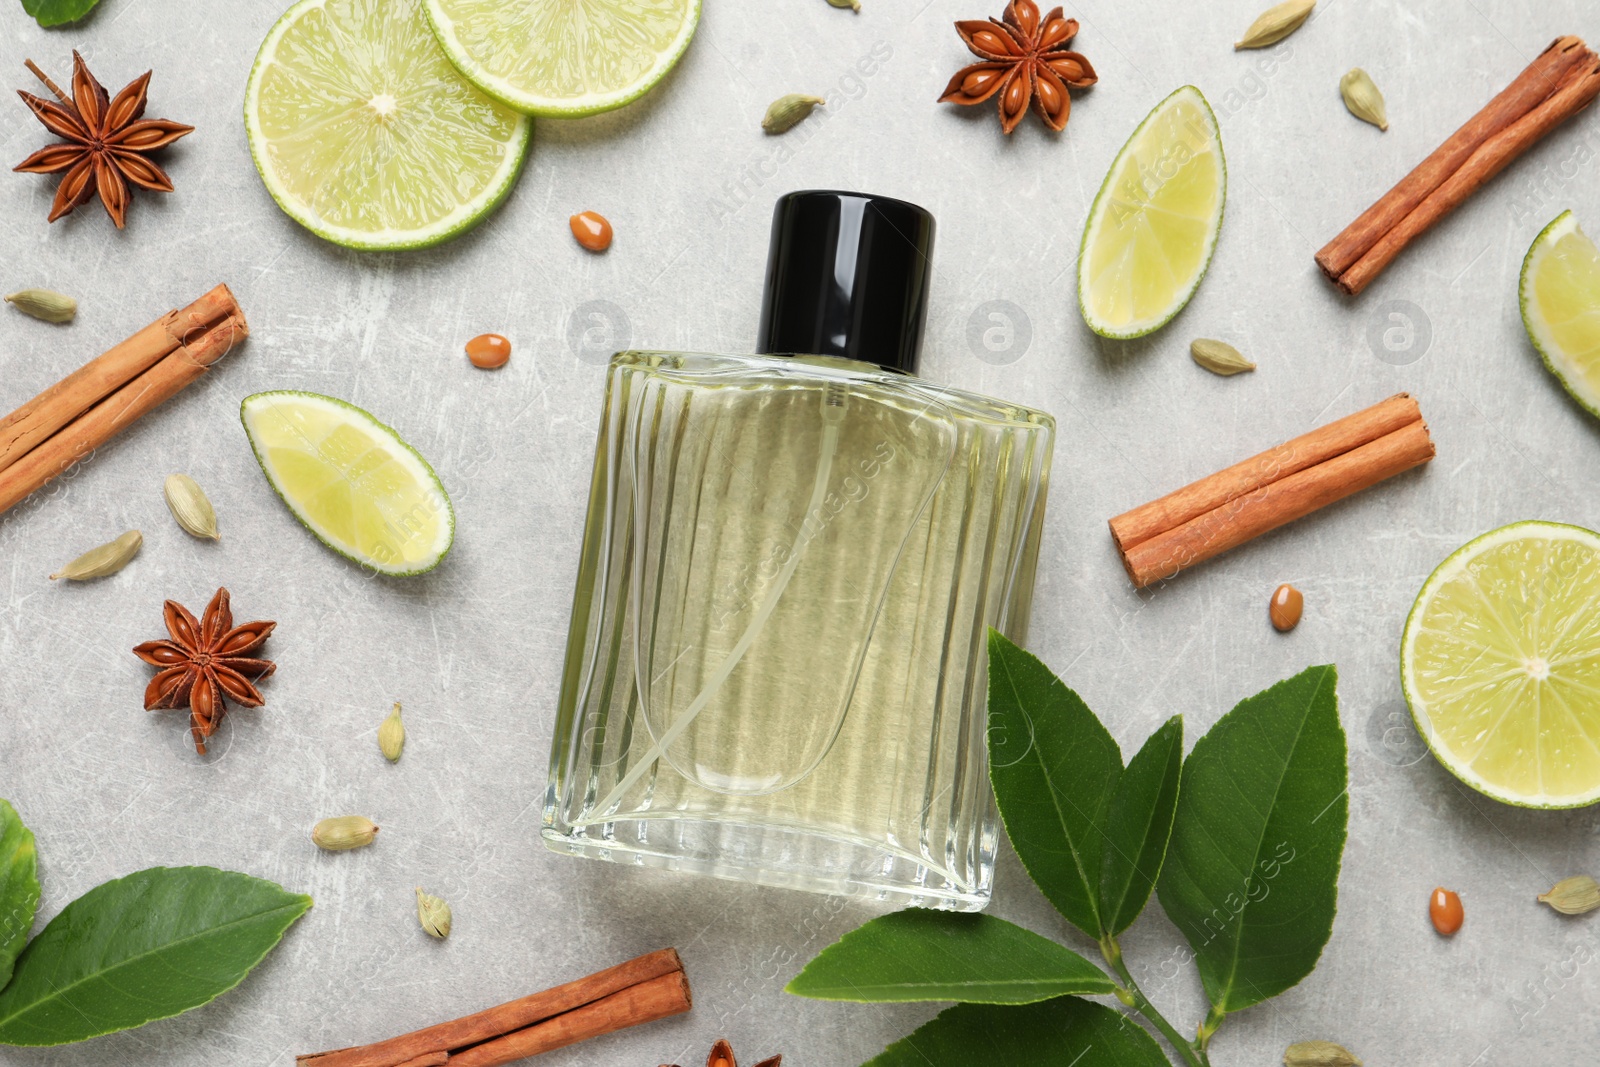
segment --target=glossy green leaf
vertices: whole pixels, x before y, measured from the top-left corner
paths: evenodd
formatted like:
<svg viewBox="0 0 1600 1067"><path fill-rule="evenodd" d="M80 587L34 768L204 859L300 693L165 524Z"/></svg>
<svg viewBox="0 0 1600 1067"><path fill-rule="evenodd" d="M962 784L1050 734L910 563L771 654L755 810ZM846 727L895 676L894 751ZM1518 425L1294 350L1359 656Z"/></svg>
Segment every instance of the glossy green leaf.
<svg viewBox="0 0 1600 1067"><path fill-rule="evenodd" d="M245 875L203 867L149 869L99 886L65 907L28 946L18 960L12 982L0 995L0 1044L55 1045L79 1041L176 1015L208 1002L237 985L280 940L287 928L312 905L310 897L288 893L276 884Z"/></svg>
<svg viewBox="0 0 1600 1067"><path fill-rule="evenodd" d="M1070 994L1110 994L1117 986L1107 974L1080 955L1044 937L1000 919L983 915L963 915L912 909L874 919L822 951L785 987L787 992L816 999L867 1002L950 1001L996 1004L1027 1004Z"/></svg>
<svg viewBox="0 0 1600 1067"><path fill-rule="evenodd" d="M990 774L1003 821L1021 861L1043 893L1068 920L1096 940L1103 932L1099 906L1105 815L1122 768L1120 751L1115 741L1079 696L1062 683L1041 661L992 629L989 635L989 730Z"/></svg>
<svg viewBox="0 0 1600 1067"><path fill-rule="evenodd" d="M1137 919L1153 890L1165 856L1178 799L1182 761L1183 726L1181 716L1173 716L1153 735L1130 761L1116 786L1107 815L1101 877L1101 914L1107 933L1120 934Z"/></svg>
<svg viewBox="0 0 1600 1067"><path fill-rule="evenodd" d="M34 838L9 802L0 798L0 989L4 989L12 974L14 961L23 950L32 927L40 896Z"/></svg>
<svg viewBox="0 0 1600 1067"><path fill-rule="evenodd" d="M22 0L22 5L26 13L34 17L41 27L50 27L75 22L89 13L100 0Z"/></svg>
<svg viewBox="0 0 1600 1067"><path fill-rule="evenodd" d="M1312 971L1332 930L1348 812L1346 742L1338 716L1335 668L1320 665L1241 702L1198 741L1184 765L1177 813L1158 890L1162 906L1193 947L1206 993L1217 1011L1234 1012L1289 989Z"/></svg>
<svg viewBox="0 0 1600 1067"><path fill-rule="evenodd" d="M1168 1067L1168 1062L1153 1039L1143 1029L1113 1009L1072 996L1025 1006L960 1004L945 1011L907 1037L895 1043L862 1067L974 1067L993 1064L1020 1067Z"/></svg>

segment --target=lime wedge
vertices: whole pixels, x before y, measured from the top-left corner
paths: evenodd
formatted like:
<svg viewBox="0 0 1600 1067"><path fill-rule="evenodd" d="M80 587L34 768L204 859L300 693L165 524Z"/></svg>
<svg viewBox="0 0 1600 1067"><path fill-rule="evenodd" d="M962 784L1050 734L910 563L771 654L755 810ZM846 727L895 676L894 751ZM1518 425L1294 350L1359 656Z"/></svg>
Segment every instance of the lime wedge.
<svg viewBox="0 0 1600 1067"><path fill-rule="evenodd" d="M241 418L255 455L272 487L300 521L327 546L359 564L389 575L412 576L435 568L452 547L455 517L448 497L431 466L390 428L363 410L338 399L308 392L272 391L250 395L241 404Z"/></svg>
<svg viewBox="0 0 1600 1067"><path fill-rule="evenodd" d="M1207 101L1197 88L1185 85L1168 96L1149 113L1119 152L1099 190L1087 219L1078 265L1078 297L1085 323L1100 336L1121 339L1145 336L1169 322L1189 301L1207 270L1222 222L1226 195L1226 170L1219 129Z"/></svg>
<svg viewBox="0 0 1600 1067"><path fill-rule="evenodd" d="M1582 806L1600 800L1600 610L1600 535L1577 527L1545 522L1521 522L1494 531L1467 544L1445 560L1425 583L1406 622L1401 651L1402 683L1418 728L1440 762L1465 783L1495 799L1520 806L1550 808Z"/></svg>
<svg viewBox="0 0 1600 1067"><path fill-rule="evenodd" d="M300 0L283 15L263 42L248 83L245 105L246 130L255 163L271 195L292 218L323 238L346 247L369 250L423 247L456 236L480 222L510 191L527 155L532 125L526 117L487 98L459 74L439 49L418 0Z"/></svg>
<svg viewBox="0 0 1600 1067"><path fill-rule="evenodd" d="M620 107L640 97L658 83L679 60L697 30L701 0L426 0L426 11L444 51L467 78L495 99L528 114L567 118L584 116Z"/></svg>
<svg viewBox="0 0 1600 1067"><path fill-rule="evenodd" d="M1569 393L1591 413L1600 418L1600 250L1580 229L1571 211L1564 212L1548 225L1534 241L1524 260L1519 292L1522 317L1528 333L1551 372L1555 374Z"/></svg>

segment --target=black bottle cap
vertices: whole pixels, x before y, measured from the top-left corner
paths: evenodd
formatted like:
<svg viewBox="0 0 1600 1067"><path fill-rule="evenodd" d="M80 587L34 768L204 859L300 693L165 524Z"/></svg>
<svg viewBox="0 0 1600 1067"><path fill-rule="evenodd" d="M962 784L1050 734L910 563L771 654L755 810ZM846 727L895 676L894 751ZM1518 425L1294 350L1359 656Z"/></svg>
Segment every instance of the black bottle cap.
<svg viewBox="0 0 1600 1067"><path fill-rule="evenodd" d="M763 354L838 356L914 373L924 330L935 228L934 216L917 205L890 198L842 191L812 190L787 193L775 205L757 351Z"/></svg>

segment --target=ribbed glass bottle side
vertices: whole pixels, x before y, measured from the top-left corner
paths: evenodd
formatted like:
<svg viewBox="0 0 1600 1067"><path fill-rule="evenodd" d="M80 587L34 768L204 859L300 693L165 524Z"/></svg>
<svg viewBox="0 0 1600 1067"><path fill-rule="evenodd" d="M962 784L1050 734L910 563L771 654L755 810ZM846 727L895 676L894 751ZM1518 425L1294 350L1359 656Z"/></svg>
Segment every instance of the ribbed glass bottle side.
<svg viewBox="0 0 1600 1067"><path fill-rule="evenodd" d="M986 774L984 650L988 625L1025 641L1053 439L1053 422L1044 414L845 362L624 352L612 362L600 432L552 757L543 836L555 850L758 882L962 910L981 909L989 896L998 830Z"/></svg>

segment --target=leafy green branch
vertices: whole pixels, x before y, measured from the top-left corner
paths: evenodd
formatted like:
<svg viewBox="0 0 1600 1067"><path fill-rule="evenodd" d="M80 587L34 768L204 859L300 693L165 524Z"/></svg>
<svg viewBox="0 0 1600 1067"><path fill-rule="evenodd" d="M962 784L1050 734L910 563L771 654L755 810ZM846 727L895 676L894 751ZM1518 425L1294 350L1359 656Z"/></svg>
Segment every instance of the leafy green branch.
<svg viewBox="0 0 1600 1067"><path fill-rule="evenodd" d="M289 893L272 882L206 867L152 868L100 885L66 906L32 941L28 941L40 895L33 838L9 803L0 799L0 1044L39 1046L72 1043L179 1014L210 1001L237 985L280 940L286 931L312 904L311 897Z"/></svg>
<svg viewBox="0 0 1600 1067"><path fill-rule="evenodd" d="M1089 1067L1169 1063L1152 1036L1121 1011L1080 998L1110 994L1150 1026L1186 1067L1209 1067L1209 1044L1226 1017L1288 989L1312 972L1331 933L1348 815L1346 745L1338 717L1334 667L1313 667L1239 703L1183 756L1182 719L1177 715L1155 732L1125 766L1117 743L1085 703L1038 659L992 631L989 646L989 755L991 780L1007 832L1028 874L1062 915L1099 946L1105 969L1056 942L994 917L909 911L876 918L824 950L787 986L790 992L811 998L862 1002L954 1001L958 1003L871 1061L868 1067L961 1067L979 1058ZM1188 1039L1154 1007L1124 962L1118 937L1136 921L1153 893L1189 943L1211 1008Z"/></svg>

